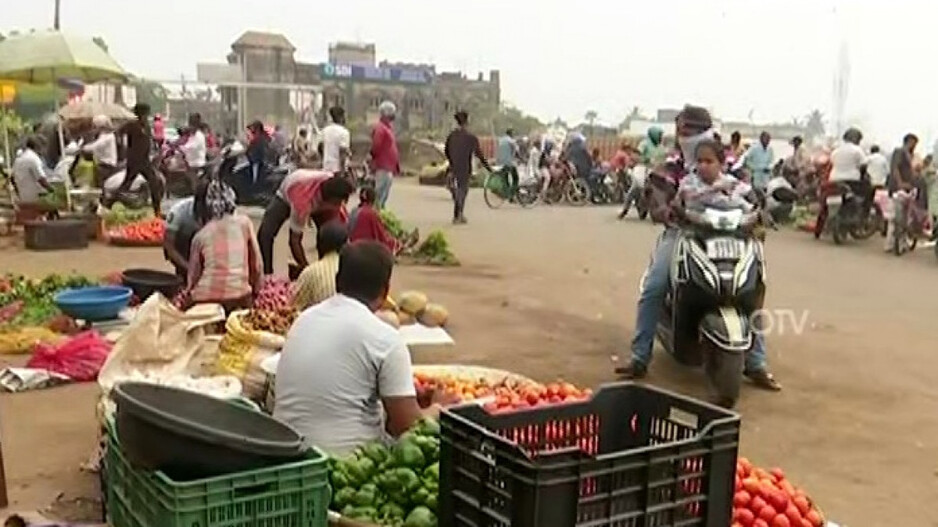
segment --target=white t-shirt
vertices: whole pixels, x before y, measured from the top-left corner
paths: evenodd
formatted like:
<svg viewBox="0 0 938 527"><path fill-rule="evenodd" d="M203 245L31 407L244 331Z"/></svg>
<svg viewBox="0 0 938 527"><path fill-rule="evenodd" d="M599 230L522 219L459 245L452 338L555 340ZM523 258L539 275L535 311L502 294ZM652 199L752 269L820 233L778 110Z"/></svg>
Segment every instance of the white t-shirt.
<svg viewBox="0 0 938 527"><path fill-rule="evenodd" d="M84 146L82 150L92 153L96 162L112 166L116 166L118 162L118 154L116 138L114 132L102 132L95 141Z"/></svg>
<svg viewBox="0 0 938 527"><path fill-rule="evenodd" d="M861 177L861 168L866 162L867 157L861 147L852 143L844 143L833 151L831 155L832 170L830 178L831 181L860 181Z"/></svg>
<svg viewBox="0 0 938 527"><path fill-rule="evenodd" d="M885 155L880 152L877 152L870 155L867 159L867 170L870 177L871 184L874 186L885 186L889 172L889 162Z"/></svg>
<svg viewBox="0 0 938 527"><path fill-rule="evenodd" d="M187 164L192 168L201 168L206 165L207 151L207 143L205 135L201 130L196 130L182 147Z"/></svg>
<svg viewBox="0 0 938 527"><path fill-rule="evenodd" d="M341 161L340 152L342 148L350 149L350 132L345 126L333 123L322 129L323 153L322 169L331 172L337 172L341 170Z"/></svg>
<svg viewBox="0 0 938 527"><path fill-rule="evenodd" d="M25 149L15 158L11 171L13 180L16 186L18 199L24 203L34 203L38 201L41 195L47 192L39 181L46 178L46 171L41 157L34 151L30 149Z"/></svg>
<svg viewBox="0 0 938 527"><path fill-rule="evenodd" d="M382 397L411 397L416 395L409 351L399 333L372 313L365 305L354 299L338 294L302 312L286 337L276 375L276 396L274 416L293 427L303 435L308 444L315 445L334 455L344 455L366 442L388 438L384 426Z"/></svg>

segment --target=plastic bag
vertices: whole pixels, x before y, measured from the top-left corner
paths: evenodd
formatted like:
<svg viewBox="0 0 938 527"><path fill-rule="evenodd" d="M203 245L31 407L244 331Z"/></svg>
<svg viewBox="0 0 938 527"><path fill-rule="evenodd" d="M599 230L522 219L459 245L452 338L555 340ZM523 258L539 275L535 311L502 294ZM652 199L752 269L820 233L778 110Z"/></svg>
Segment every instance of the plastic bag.
<svg viewBox="0 0 938 527"><path fill-rule="evenodd" d="M244 310L234 312L228 317L225 336L219 345L216 373L236 376L241 381L244 395L252 400L262 401L266 390L266 373L260 366L263 361L281 350L285 341L284 337L269 332L248 330L241 322L241 317L248 312Z"/></svg>
<svg viewBox="0 0 938 527"><path fill-rule="evenodd" d="M111 350L111 344L94 330L81 333L67 340L60 345L36 344L33 354L27 364L28 368L42 369L63 375L79 382L92 381L96 379L99 372Z"/></svg>
<svg viewBox="0 0 938 527"><path fill-rule="evenodd" d="M105 393L109 392L114 383L136 371L154 377L169 377L181 374L202 375L203 353L213 353L217 343L206 338L207 328L224 319L224 311L221 306L214 304L200 304L185 312L178 311L164 296L157 293L150 296L138 309L134 318L121 334L98 379L99 384Z"/></svg>

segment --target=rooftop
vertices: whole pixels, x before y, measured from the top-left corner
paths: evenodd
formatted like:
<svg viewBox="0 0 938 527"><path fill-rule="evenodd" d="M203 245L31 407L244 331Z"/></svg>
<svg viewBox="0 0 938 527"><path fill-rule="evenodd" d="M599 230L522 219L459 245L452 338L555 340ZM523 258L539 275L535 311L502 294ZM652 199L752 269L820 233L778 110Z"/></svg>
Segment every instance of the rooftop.
<svg viewBox="0 0 938 527"><path fill-rule="evenodd" d="M254 31L246 31L232 44L232 48L236 50L240 48L261 48L287 50L291 52L297 50L283 34Z"/></svg>

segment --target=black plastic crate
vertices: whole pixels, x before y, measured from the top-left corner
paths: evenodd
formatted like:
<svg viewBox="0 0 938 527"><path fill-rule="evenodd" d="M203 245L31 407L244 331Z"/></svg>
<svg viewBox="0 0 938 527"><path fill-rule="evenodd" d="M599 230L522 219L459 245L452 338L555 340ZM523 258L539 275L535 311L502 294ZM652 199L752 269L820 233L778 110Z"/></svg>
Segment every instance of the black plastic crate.
<svg viewBox="0 0 938 527"><path fill-rule="evenodd" d="M441 417L441 448L439 524L449 527L727 527L731 524L734 481L740 426L738 414L696 400L652 387L631 383L605 384L589 401L491 415L479 405L465 405L444 411Z"/></svg>

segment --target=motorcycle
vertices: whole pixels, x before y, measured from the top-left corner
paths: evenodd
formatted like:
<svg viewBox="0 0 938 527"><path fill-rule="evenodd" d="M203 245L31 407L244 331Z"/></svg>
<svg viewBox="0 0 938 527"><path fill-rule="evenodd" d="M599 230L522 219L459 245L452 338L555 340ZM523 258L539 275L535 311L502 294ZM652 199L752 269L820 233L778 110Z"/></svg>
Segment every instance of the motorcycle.
<svg viewBox="0 0 938 527"><path fill-rule="evenodd" d="M571 205L581 206L590 201L590 188L585 180L577 176L576 170L571 162L560 160L550 169L551 177L544 191L543 201L547 204L557 203L562 200Z"/></svg>
<svg viewBox="0 0 938 527"><path fill-rule="evenodd" d="M872 204L868 214L864 214L864 205L866 198L854 192L852 188L843 182L833 182L834 188L828 191L825 200L828 212L823 231L831 233L835 244L840 245L846 242L849 236L859 240L864 240L879 232L884 221L882 212L878 205Z"/></svg>
<svg viewBox="0 0 938 527"><path fill-rule="evenodd" d="M241 143L236 141L224 149L222 155L224 160L231 164L230 170L219 171L219 177L233 188L236 194L238 205L266 207L275 195L285 177L296 169L290 164L282 164L278 166L267 164L262 170L256 183L250 162L244 157L245 149Z"/></svg>
<svg viewBox="0 0 938 527"><path fill-rule="evenodd" d="M670 273L670 289L665 300L657 330L658 339L667 352L683 365L702 366L719 404L730 409L738 400L746 355L752 346L756 330L752 318L760 307L764 291L765 268L762 243L752 235L761 213L707 208L701 212L686 210L677 212L682 221L683 228L676 245Z"/></svg>
<svg viewBox="0 0 938 527"><path fill-rule="evenodd" d="M614 172L604 165L601 169L594 169L589 178L588 183L590 190L590 201L594 204L598 205L611 203L618 204L623 203L629 186L624 186L620 173L625 171Z"/></svg>

